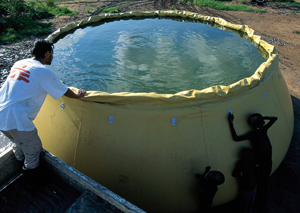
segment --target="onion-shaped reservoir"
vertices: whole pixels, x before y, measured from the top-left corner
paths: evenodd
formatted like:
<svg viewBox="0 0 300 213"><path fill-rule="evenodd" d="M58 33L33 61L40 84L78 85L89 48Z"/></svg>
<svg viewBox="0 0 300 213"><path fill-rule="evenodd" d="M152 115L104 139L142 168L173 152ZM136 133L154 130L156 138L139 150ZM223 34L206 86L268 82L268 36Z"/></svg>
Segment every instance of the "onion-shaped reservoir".
<svg viewBox="0 0 300 213"><path fill-rule="evenodd" d="M120 14L95 16L67 25L49 36L48 40L55 41L55 60L52 67L68 86L80 87L90 90L82 100L75 100L63 97L57 100L47 98L35 122L45 148L58 157L139 207L149 212L195 212L199 210L199 201L197 195L197 183L195 175L204 172L206 166L222 172L226 181L221 185L214 199L214 205L219 205L237 198L238 184L232 173L242 148L251 146L249 141L236 142L232 139L227 118L229 108L235 115L234 125L239 135L251 130L246 120L250 114L256 113L279 117L268 133L272 146L272 171L276 170L284 157L289 146L293 131L293 110L289 93L278 64L278 55L275 49L255 35L253 30L244 25L234 25L222 19L181 11L157 11L153 12L135 12ZM193 22L182 22L183 17ZM138 20L130 19L134 17L144 18ZM86 25L98 22L92 26Z"/></svg>

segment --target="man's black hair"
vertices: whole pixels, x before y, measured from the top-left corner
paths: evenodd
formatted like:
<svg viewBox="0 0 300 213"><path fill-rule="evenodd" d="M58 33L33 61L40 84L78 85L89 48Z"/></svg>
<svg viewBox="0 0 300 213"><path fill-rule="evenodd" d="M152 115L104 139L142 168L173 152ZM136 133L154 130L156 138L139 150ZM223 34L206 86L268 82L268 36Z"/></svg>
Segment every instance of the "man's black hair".
<svg viewBox="0 0 300 213"><path fill-rule="evenodd" d="M54 47L54 44L51 42L44 40L39 40L34 43L34 46L31 52L34 57L39 60L39 59L43 59L45 58L45 54L48 50L49 52L53 51Z"/></svg>

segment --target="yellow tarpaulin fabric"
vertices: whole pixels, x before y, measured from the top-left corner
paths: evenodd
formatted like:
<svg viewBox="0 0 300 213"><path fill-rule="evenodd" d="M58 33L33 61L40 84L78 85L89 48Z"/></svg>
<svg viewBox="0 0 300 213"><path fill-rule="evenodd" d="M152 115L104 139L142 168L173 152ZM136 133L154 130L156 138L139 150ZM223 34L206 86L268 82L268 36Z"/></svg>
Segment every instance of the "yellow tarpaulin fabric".
<svg viewBox="0 0 300 213"><path fill-rule="evenodd" d="M196 193L197 184L195 174L204 172L205 166L211 166L212 170L220 170L225 176L225 183L220 186L214 200L214 205L219 205L230 201L236 198L238 187L237 180L231 176L240 151L244 147L250 147L250 141L234 142L231 135L227 119L227 110L231 109L235 116L234 123L238 134L242 134L250 130L247 119L250 114L258 112L263 115L277 116L278 120L270 129L268 133L273 149L273 172L278 167L285 155L289 146L293 131L293 110L290 96L284 79L278 65L278 54L275 48L255 35L253 30L244 25L234 25L221 19L183 11L155 11L153 12L133 12L121 14L108 14L90 17L68 25L51 34L47 39L52 41L60 35L78 27L105 19L129 17L134 16L145 17L166 16L191 18L196 21L201 21L222 29L234 31L252 42L266 59L253 75L228 86L214 86L200 91L194 90L180 92L176 94L132 93L125 92L112 94L98 91L88 91L86 96L80 100L75 100L65 97L55 100L50 97L47 98L35 122L45 149L49 151L69 164L141 208L149 212L194 212L198 210L198 199Z"/></svg>

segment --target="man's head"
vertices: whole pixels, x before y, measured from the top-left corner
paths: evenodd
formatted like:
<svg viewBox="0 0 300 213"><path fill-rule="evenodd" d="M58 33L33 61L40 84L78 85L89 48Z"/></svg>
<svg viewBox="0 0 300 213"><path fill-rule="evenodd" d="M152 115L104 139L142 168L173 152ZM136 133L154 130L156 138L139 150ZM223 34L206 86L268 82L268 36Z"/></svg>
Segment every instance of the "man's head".
<svg viewBox="0 0 300 213"><path fill-rule="evenodd" d="M53 43L45 40L39 40L34 43L34 46L31 53L35 58L37 60L41 62L42 64L49 65L51 64L53 57L53 50L54 46Z"/></svg>
<svg viewBox="0 0 300 213"><path fill-rule="evenodd" d="M265 123L263 119L263 116L262 115L258 113L256 113L252 114L248 119L248 122L250 126L256 129L256 128L260 128L263 127L263 126Z"/></svg>

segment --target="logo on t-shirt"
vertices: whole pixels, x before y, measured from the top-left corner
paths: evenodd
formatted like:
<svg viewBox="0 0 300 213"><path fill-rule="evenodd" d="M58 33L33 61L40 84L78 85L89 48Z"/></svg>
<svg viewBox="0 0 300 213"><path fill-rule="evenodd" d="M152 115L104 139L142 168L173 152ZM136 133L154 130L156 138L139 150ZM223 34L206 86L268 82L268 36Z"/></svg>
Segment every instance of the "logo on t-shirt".
<svg viewBox="0 0 300 213"><path fill-rule="evenodd" d="M13 67L8 77L11 78L16 79L20 81L25 81L23 82L29 83L30 72L24 69L27 67L26 65L21 68L15 67Z"/></svg>

